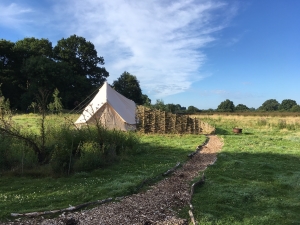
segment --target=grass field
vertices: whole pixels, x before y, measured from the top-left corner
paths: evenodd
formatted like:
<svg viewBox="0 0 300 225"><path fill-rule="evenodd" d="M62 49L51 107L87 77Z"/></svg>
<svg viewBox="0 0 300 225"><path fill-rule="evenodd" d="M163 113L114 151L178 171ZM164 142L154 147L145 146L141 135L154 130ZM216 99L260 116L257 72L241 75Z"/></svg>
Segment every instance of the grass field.
<svg viewBox="0 0 300 225"><path fill-rule="evenodd" d="M177 162L183 162L188 159L187 155L195 150L197 146L205 141L205 136L199 135L187 135L183 136L177 135L140 135L141 143L138 150L132 155L126 155L113 164L89 173L84 172L76 173L72 176L56 178L49 177L43 178L39 177L19 176L0 175L0 220L5 221L10 218L10 213L16 212L20 213L38 211L44 211L69 207L69 205L77 205L86 202L127 195L135 193L144 180L153 178L175 166ZM24 129L27 128L38 131L38 129L32 124L39 119L36 115L29 115L28 120L24 119L24 116L17 116L13 119ZM57 122L57 118L48 117L48 121Z"/></svg>
<svg viewBox="0 0 300 225"><path fill-rule="evenodd" d="M300 118L296 116L273 116L209 115L196 115L203 120L215 126L217 134L224 142L224 146L215 164L206 169L206 182L202 187L196 188L192 203L194 207L193 211L196 219L201 224L300 224ZM140 150L134 155L127 156L117 163L90 173L78 173L69 177L53 178L12 177L6 176L0 176L0 220L6 220L11 212L24 212L46 210L62 208L93 200L130 194L135 192L143 180L154 177L173 166L179 161L183 162L187 159L186 155L195 150L195 147L204 141L205 136L186 135L182 136L176 135L142 135ZM20 116L19 120L23 127L35 129L28 121ZM232 131L233 126L243 128L243 134L235 135ZM180 211L179 215L188 218L188 207ZM52 121L56 122L54 116Z"/></svg>
<svg viewBox="0 0 300 225"><path fill-rule="evenodd" d="M193 201L195 217L200 224L300 224L300 143L299 118L295 117L284 118L278 117L266 117L262 118L237 116L222 116L214 115L201 118L217 126L217 131L223 139L225 143L216 163L208 168L206 172L206 182L204 186L197 189ZM239 135L233 135L232 128L236 126L243 128L243 134Z"/></svg>

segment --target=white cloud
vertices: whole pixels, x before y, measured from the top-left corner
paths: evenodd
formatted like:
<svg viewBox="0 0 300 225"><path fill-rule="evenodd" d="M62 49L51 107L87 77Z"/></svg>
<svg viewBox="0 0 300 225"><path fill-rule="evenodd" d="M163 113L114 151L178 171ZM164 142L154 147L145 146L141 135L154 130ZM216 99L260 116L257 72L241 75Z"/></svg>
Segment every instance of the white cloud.
<svg viewBox="0 0 300 225"><path fill-rule="evenodd" d="M162 97L186 91L193 82L200 80L205 76L200 74L199 70L207 58L202 49L215 40L215 33L225 28L232 17L236 12L236 8L218 0L154 0L146 1L124 0L88 0L84 1L78 0L63 0L59 1L52 1L55 5L43 11L42 18L44 22L40 27L39 32L51 38L54 33L61 38L76 34L84 37L94 43L99 55L104 57L106 69L110 72L109 82L115 80L125 71L137 76L143 91L150 96ZM16 9L17 15L9 13L12 23L17 21L19 16L31 11L31 8L22 8L11 3L10 7ZM37 25L41 21L35 21Z"/></svg>
<svg viewBox="0 0 300 225"><path fill-rule="evenodd" d="M26 23L31 22L31 20L27 18L27 19L23 17L34 11L31 8L27 7L22 7L22 6L15 3L10 3L9 5L5 5L0 3L0 22L1 26L4 26L16 28Z"/></svg>

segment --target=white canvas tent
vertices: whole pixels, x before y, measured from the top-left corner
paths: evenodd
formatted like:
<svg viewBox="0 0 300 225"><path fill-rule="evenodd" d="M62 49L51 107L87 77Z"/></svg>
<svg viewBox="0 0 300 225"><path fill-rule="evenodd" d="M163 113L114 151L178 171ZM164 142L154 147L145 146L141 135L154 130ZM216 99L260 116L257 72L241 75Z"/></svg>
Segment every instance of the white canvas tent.
<svg viewBox="0 0 300 225"><path fill-rule="evenodd" d="M136 120L135 116L136 110L136 104L132 100L128 99L110 87L106 81L99 90L98 94L94 98L88 105L80 116L75 123L78 127L83 125L96 123L97 121L107 128L110 129L117 129L127 131L136 129Z"/></svg>

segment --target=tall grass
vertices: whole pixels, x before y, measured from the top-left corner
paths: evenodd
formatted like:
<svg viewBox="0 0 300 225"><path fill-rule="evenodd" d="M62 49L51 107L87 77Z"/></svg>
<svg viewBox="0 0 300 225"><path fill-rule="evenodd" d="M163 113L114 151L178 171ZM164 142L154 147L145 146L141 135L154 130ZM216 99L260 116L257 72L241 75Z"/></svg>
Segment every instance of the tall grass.
<svg viewBox="0 0 300 225"><path fill-rule="evenodd" d="M4 173L21 174L32 173L32 170L41 171L40 176L50 176L69 175L72 173L83 171L90 171L112 163L118 160L124 155L128 154L135 151L136 147L139 143L139 138L134 132L124 132L117 130L108 130L101 126L91 126L80 129L75 129L74 125L69 120L65 120L63 115L59 115L46 117L44 133L42 135L39 130L39 116L35 115L25 115L15 117L10 129L35 143L42 150L43 161L41 162L38 156L28 143L22 139L11 136L4 133L0 135L0 155L1 163L0 172Z"/></svg>

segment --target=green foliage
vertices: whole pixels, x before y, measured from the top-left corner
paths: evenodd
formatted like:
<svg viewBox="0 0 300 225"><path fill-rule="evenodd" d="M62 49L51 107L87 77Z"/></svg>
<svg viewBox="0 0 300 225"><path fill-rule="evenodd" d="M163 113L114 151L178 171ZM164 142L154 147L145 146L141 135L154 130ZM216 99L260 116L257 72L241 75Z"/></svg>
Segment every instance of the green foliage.
<svg viewBox="0 0 300 225"><path fill-rule="evenodd" d="M64 115L58 116L44 117L43 129L39 131L38 127L42 126L38 116L34 122L37 129L33 129L26 125L31 131L35 130L35 133L31 132L27 132L22 128L25 124L18 126L12 124L10 128L15 134L2 136L3 147L0 151L2 158L3 171L9 171L13 168L18 168L16 171L22 168L14 165L20 163L20 161L13 161L11 158L5 157L9 152L13 152L11 148L6 148L6 143L16 147L15 143L19 146L25 146L28 151L36 157L41 167L49 164L52 170L48 174L60 175L83 171L90 171L98 168L101 166L111 164L120 160L128 154L132 154L136 150L139 143L139 137L133 132L125 132L118 130L107 130L99 124L99 127L92 125L78 129L68 122L63 120ZM93 163L87 163L93 158ZM33 143L36 145L27 145Z"/></svg>
<svg viewBox="0 0 300 225"><path fill-rule="evenodd" d="M278 110L280 105L278 101L275 99L268 99L270 100L266 100L262 105L262 106L259 107L259 110L264 111L274 111Z"/></svg>
<svg viewBox="0 0 300 225"><path fill-rule="evenodd" d="M144 180L150 179L165 172L169 169L175 166L177 162L186 162L188 154L194 151L196 146L204 142L206 136L192 135L144 135L139 137L140 141L137 145L135 151L131 151L116 163L107 165L97 170L90 172L75 172L72 176L55 178L51 177L41 177L36 174L34 178L31 173L29 177L24 170L24 175L20 177L14 177L2 175L0 178L0 222L9 219L10 212L21 212L44 211L65 208L71 205L77 205L86 202L93 201L110 197L118 197L134 193ZM129 137L125 134L128 138L127 142L134 142L134 137L137 135L131 132ZM85 148L88 150L93 145L90 141ZM45 169L41 168L37 170L41 172Z"/></svg>
<svg viewBox="0 0 300 225"><path fill-rule="evenodd" d="M139 83L136 76L132 75L129 73L125 71L117 80L113 82L113 88L118 92L129 99L130 99L139 105L147 104L151 103L151 101L148 97L147 95L143 95Z"/></svg>
<svg viewBox="0 0 300 225"><path fill-rule="evenodd" d="M237 104L239 105L235 106L235 111L249 111L250 110L246 105L242 104Z"/></svg>
<svg viewBox="0 0 300 225"><path fill-rule="evenodd" d="M36 112L36 108L37 110L38 104L36 102L32 102L28 108L30 108L28 109L32 108L35 115Z"/></svg>
<svg viewBox="0 0 300 225"><path fill-rule="evenodd" d="M291 109L292 112L300 112L300 105L294 105Z"/></svg>
<svg viewBox="0 0 300 225"><path fill-rule="evenodd" d="M71 80L73 85L69 88L73 88L72 95L74 96L69 96L73 101L73 102L81 100L85 98L89 94L96 88L103 84L109 74L104 67L99 67L99 65L104 65L104 58L98 56L94 44L86 40L85 38L73 35L68 38L59 40L57 44L53 50L54 58L59 61L64 62L68 65L72 72ZM64 89L58 88L62 91Z"/></svg>
<svg viewBox="0 0 300 225"><path fill-rule="evenodd" d="M294 100L288 99L284 99L286 100L283 100L279 107L279 110L290 111L293 107L297 105L297 102Z"/></svg>
<svg viewBox="0 0 300 225"><path fill-rule="evenodd" d="M36 166L38 161L36 156L34 152L27 146L23 143L21 142L17 142L13 139L9 137L4 136L0 134L0 143L1 141L0 150L0 171L5 171L10 170L17 171L20 173L27 169L30 169Z"/></svg>
<svg viewBox="0 0 300 225"><path fill-rule="evenodd" d="M75 164L76 171L91 171L95 169L95 168L99 168L104 165L104 151L105 146L100 147L99 143L95 142L84 142L80 147L80 157L76 162L76 166Z"/></svg>
<svg viewBox="0 0 300 225"><path fill-rule="evenodd" d="M161 99L157 99L156 102L152 107L155 109L163 111L167 111L166 105L165 105L163 100Z"/></svg>
<svg viewBox="0 0 300 225"><path fill-rule="evenodd" d="M109 75L104 67L99 67L99 65L104 65L104 61L103 57L98 57L94 45L90 42L86 41L83 37L73 35L66 39L59 40L54 49L51 42L47 39L25 38L14 43L1 39L0 42L0 83L3 83L3 92L10 100L12 107L20 109L25 111L30 104L35 100L35 95L39 88L47 89L52 92L55 88L59 89L63 98L62 102L66 108L73 108L76 101L81 101L95 89L103 83Z"/></svg>
<svg viewBox="0 0 300 225"><path fill-rule="evenodd" d="M217 109L218 111L223 112L233 112L235 109L234 103L228 99L224 100L226 101L221 102Z"/></svg>
<svg viewBox="0 0 300 225"><path fill-rule="evenodd" d="M60 113L62 111L63 107L61 100L61 97L58 97L59 93L59 91L57 88L54 90L53 97L53 102L49 103L49 105L47 106L49 110L53 113Z"/></svg>
<svg viewBox="0 0 300 225"><path fill-rule="evenodd" d="M189 106L186 112L189 113L195 113L200 111L197 107L191 106Z"/></svg>

